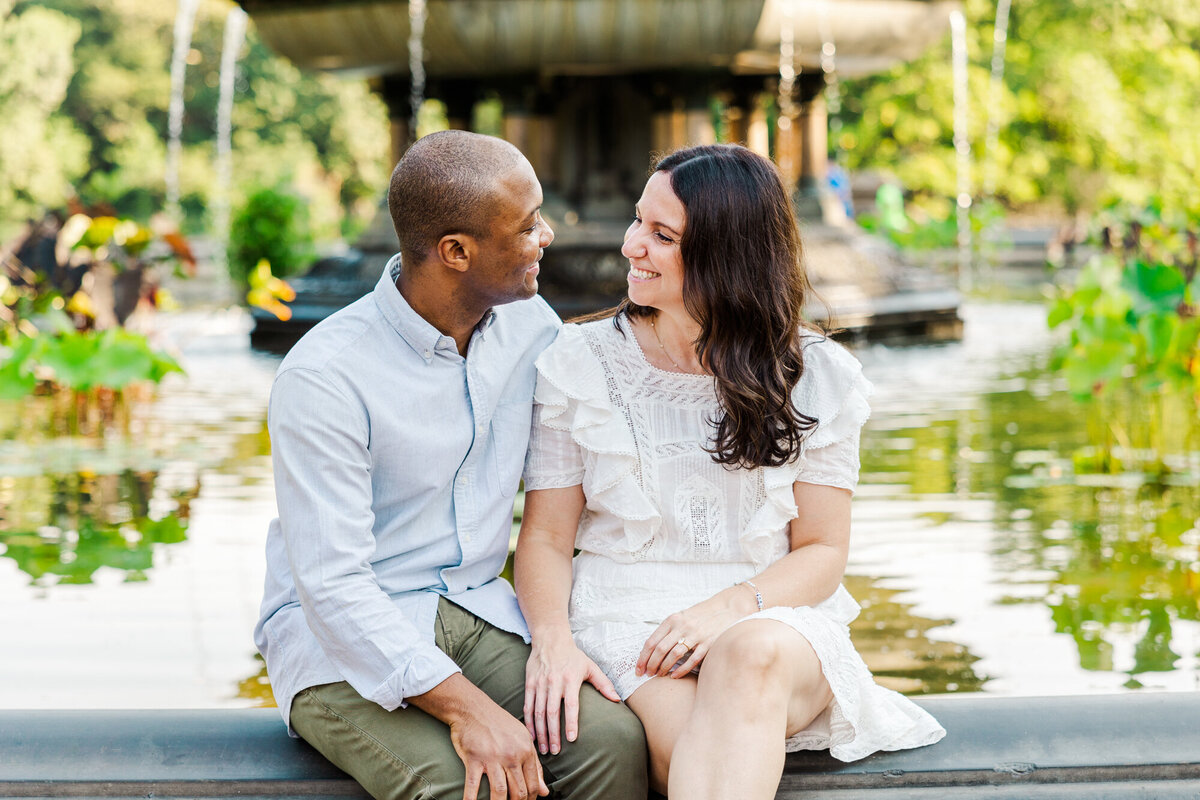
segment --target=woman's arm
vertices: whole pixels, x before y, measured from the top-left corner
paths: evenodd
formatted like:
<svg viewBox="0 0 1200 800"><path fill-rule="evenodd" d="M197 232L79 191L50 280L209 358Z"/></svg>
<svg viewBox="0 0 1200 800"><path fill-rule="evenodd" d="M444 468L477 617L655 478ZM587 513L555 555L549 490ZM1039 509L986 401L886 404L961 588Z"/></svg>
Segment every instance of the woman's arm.
<svg viewBox="0 0 1200 800"><path fill-rule="evenodd" d="M848 489L809 483L798 482L792 485L798 513L789 526L790 553L752 579L763 596L764 607L784 605L793 607L817 605L832 595L843 578L849 550L852 493ZM740 589L754 599L752 588L741 584Z"/></svg>
<svg viewBox="0 0 1200 800"><path fill-rule="evenodd" d="M514 574L518 601L531 631L532 651L527 665L524 716L529 733L534 736L542 753L558 753L561 747L560 720L565 723L566 741L574 741L578 731L579 690L584 681L589 681L609 700L620 701L608 677L574 644L568 621L568 605L572 579L571 563L578 524L585 502L582 485L572 487L528 491L515 555Z"/></svg>
<svg viewBox="0 0 1200 800"><path fill-rule="evenodd" d="M738 620L758 610L756 593L762 597L764 608L774 606L809 606L818 604L833 594L841 580L845 569L849 545L851 492L845 489L823 485L798 482L792 486L799 514L789 526L790 553L750 579L754 585L738 584L727 588L705 601L668 617L647 640L638 659L638 674L682 677L699 665L718 636ZM687 651L687 658L672 670Z"/></svg>

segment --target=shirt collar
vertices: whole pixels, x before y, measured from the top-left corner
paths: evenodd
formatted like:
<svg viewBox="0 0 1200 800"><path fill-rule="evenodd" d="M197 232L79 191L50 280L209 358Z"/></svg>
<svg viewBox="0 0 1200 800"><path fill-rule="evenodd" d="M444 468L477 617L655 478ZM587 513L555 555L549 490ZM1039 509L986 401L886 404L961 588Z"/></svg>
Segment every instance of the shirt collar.
<svg viewBox="0 0 1200 800"><path fill-rule="evenodd" d="M389 259L374 290L377 306L390 325L413 350L426 361L430 361L437 346L444 338L452 344L453 340L440 332L409 305L397 286L401 268L401 254L397 253ZM482 338L495 322L496 314L495 309L488 309L476 328Z"/></svg>

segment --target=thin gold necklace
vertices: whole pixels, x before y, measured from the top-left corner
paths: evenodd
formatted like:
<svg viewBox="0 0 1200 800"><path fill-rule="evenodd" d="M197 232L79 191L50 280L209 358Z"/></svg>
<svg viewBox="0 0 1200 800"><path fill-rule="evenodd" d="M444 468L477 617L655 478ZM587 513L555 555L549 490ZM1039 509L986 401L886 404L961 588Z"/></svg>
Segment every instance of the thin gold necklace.
<svg viewBox="0 0 1200 800"><path fill-rule="evenodd" d="M657 341L663 353L678 372L687 373L687 370L685 370L674 360L666 349L657 330L654 319L649 321Z"/></svg>

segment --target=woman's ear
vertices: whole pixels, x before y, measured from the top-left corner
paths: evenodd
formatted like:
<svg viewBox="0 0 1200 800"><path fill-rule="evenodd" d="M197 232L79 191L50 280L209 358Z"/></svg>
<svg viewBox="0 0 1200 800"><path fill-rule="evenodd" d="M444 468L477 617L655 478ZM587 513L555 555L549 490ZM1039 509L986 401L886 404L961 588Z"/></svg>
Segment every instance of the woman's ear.
<svg viewBox="0 0 1200 800"><path fill-rule="evenodd" d="M458 272L466 272L477 249L475 238L469 234L461 233L445 234L437 243L435 249L438 260L445 266Z"/></svg>

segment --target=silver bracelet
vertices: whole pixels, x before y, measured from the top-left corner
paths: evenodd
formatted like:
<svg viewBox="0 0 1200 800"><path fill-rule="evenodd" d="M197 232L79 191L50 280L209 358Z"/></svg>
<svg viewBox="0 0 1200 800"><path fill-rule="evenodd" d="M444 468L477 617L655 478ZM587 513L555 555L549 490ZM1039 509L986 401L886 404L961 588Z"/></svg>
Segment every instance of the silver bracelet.
<svg viewBox="0 0 1200 800"><path fill-rule="evenodd" d="M764 608L764 604L763 597L756 584L749 580L745 580L741 582L747 585L754 590L756 605L757 603L757 610L761 612Z"/></svg>

